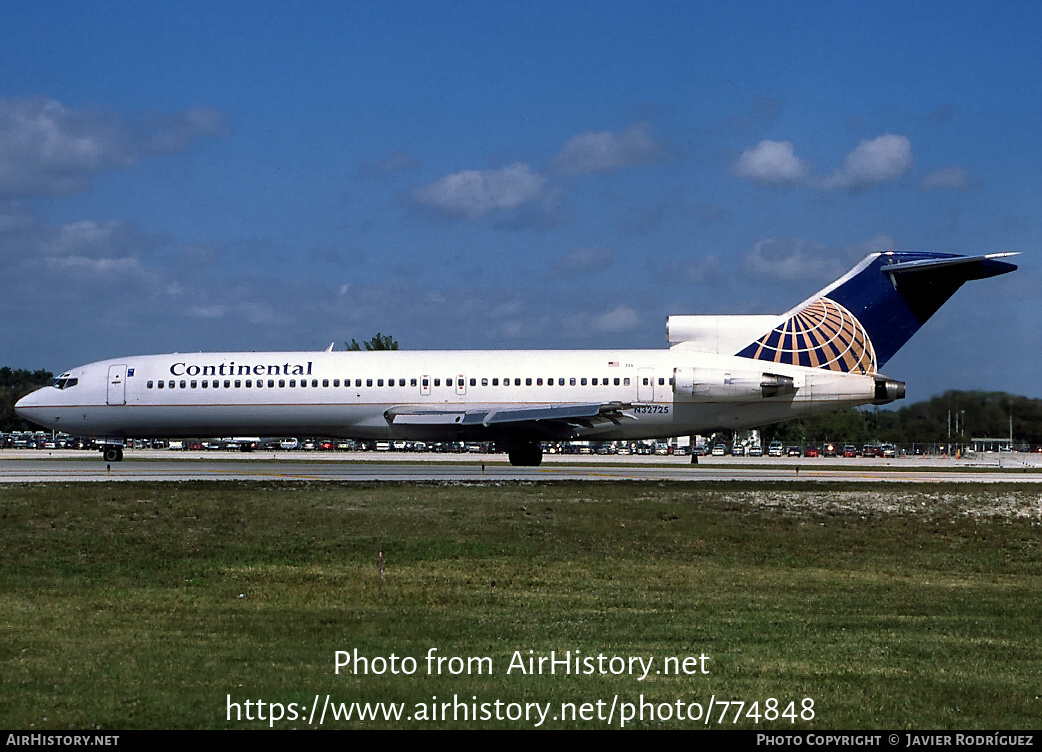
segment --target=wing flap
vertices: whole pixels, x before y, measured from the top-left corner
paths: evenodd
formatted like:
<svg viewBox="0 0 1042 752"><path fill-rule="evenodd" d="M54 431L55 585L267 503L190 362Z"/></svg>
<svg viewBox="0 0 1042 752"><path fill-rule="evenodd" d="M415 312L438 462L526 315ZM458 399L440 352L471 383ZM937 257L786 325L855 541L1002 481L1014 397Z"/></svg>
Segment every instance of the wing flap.
<svg viewBox="0 0 1042 752"><path fill-rule="evenodd" d="M580 403L513 406L488 406L462 410L457 407L435 408L412 405L395 406L387 410L384 415L388 422L396 425L463 426L473 427L478 425L489 427L496 425L529 423L536 424L566 423L587 426L606 420L615 423L627 415L623 412L632 405L619 402L605 403Z"/></svg>

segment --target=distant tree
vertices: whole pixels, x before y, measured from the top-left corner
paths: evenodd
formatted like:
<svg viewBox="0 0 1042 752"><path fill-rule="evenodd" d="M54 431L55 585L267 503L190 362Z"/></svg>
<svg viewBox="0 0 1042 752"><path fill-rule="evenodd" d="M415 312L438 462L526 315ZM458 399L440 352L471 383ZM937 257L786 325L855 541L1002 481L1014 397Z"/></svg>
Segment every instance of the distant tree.
<svg viewBox="0 0 1042 752"><path fill-rule="evenodd" d="M364 348L367 351L374 351L395 350L399 349L398 342L389 335L383 335L378 332L373 338L360 344L353 338L349 343L345 343L347 351L360 351Z"/></svg>
<svg viewBox="0 0 1042 752"><path fill-rule="evenodd" d="M964 443L974 436L993 437L1008 437L1011 417L1014 441L1034 446L1042 445L1042 400L1000 392L950 391L941 395L894 410L866 409L850 409L807 416L763 427L764 442L778 440L784 443L823 442L841 443L884 442L899 444L935 444L949 441Z"/></svg>
<svg viewBox="0 0 1042 752"><path fill-rule="evenodd" d="M7 366L0 368L0 431L6 432L38 428L20 418L14 410L14 404L22 397L40 387L51 383L53 379L53 374L45 370L30 371L22 369L12 369Z"/></svg>

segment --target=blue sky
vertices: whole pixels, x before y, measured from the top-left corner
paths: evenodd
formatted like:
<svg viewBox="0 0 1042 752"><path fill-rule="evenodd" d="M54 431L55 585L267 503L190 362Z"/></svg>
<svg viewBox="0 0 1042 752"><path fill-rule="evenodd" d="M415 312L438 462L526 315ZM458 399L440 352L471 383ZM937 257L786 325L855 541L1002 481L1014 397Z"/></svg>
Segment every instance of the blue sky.
<svg viewBox="0 0 1042 752"><path fill-rule="evenodd" d="M1037 267L1042 201L1042 88L1037 72L1042 6L1036 3L237 3L0 3L0 361L9 366L58 370L105 357L166 351L308 349L389 332L407 349L665 347L664 316L673 313L776 313L787 309L846 270L866 252L894 248L968 253L1022 251L1018 273L965 286L884 369L919 399L950 389L996 389L1041 397L1042 294Z"/></svg>

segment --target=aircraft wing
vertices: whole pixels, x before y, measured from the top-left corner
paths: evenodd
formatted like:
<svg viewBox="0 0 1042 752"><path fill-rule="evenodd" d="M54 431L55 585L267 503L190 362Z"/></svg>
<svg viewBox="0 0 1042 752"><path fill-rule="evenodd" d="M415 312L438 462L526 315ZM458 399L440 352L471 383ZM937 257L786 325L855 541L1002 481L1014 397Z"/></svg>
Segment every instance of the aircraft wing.
<svg viewBox="0 0 1042 752"><path fill-rule="evenodd" d="M618 425L623 418L634 418L625 412L633 405L620 402L603 403L584 403L513 406L455 407L434 408L423 406L408 405L392 407L385 412L385 418L394 425L412 425L471 428L512 428L535 431L549 435L570 436L576 428L591 428L608 423Z"/></svg>

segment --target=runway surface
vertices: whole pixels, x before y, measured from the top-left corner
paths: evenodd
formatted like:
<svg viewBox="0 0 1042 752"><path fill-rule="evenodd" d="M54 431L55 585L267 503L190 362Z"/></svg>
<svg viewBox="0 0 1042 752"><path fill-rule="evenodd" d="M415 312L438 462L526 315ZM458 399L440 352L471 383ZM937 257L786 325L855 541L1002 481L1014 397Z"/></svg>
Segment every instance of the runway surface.
<svg viewBox="0 0 1042 752"><path fill-rule="evenodd" d="M334 453L302 455L298 453L192 453L145 450L128 451L123 462L107 464L94 452L24 450L0 452L0 483L80 482L85 481L187 481L191 480L465 482L526 481L739 481L768 482L787 481L920 483L925 482L1042 483L1042 459L1036 455L992 455L967 461L943 458L845 461L832 459L703 458L694 466L687 457L607 457L584 455L548 455L540 467L511 467L502 455L428 455L406 454L376 456L372 453Z"/></svg>

